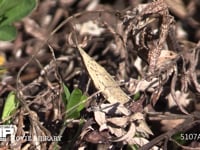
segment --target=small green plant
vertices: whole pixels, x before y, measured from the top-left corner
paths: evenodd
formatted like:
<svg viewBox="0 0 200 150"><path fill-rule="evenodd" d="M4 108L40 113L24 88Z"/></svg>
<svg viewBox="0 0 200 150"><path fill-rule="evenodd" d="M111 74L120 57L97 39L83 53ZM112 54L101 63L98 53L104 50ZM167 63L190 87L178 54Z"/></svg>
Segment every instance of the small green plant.
<svg viewBox="0 0 200 150"><path fill-rule="evenodd" d="M15 110L17 110L19 102L16 97L15 93L14 92L10 92L6 99L3 109L2 116L1 115L1 120L6 120L6 124L7 123L10 123L11 120L8 120L7 120L8 119L12 114Z"/></svg>
<svg viewBox="0 0 200 150"><path fill-rule="evenodd" d="M65 104L67 112L67 118L75 119L80 117L80 111L84 109L85 105L85 101L87 98L87 96L83 94L81 90L77 88L75 89L70 93L69 89L68 88L68 87L63 84L64 93L63 100Z"/></svg>
<svg viewBox="0 0 200 150"><path fill-rule="evenodd" d="M139 100L139 99L141 95L140 91L139 93L138 91L133 97L134 102L135 101Z"/></svg>
<svg viewBox="0 0 200 150"><path fill-rule="evenodd" d="M35 8L37 4L37 0L0 0L0 40L7 41L12 40L16 37L16 33L17 33L15 28L13 25L14 22L19 20L26 16Z"/></svg>

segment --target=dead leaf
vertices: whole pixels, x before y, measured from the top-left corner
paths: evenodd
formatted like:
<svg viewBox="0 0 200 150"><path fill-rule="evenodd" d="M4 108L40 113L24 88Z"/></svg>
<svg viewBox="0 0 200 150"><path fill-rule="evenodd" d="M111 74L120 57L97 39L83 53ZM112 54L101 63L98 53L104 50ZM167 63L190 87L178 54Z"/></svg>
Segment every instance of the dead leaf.
<svg viewBox="0 0 200 150"><path fill-rule="evenodd" d="M102 143L107 142L105 141L109 139L106 139L104 135L101 133L103 132L93 131L89 133L83 138L88 142L96 144L98 143Z"/></svg>
<svg viewBox="0 0 200 150"><path fill-rule="evenodd" d="M119 127L125 127L123 126L127 125L128 119L128 117L112 117L114 118L109 118L108 117L107 122L109 122Z"/></svg>
<svg viewBox="0 0 200 150"><path fill-rule="evenodd" d="M126 132L125 133L124 129L112 126L108 126L108 128L111 134L115 135L116 137L120 137L124 135Z"/></svg>
<svg viewBox="0 0 200 150"><path fill-rule="evenodd" d="M135 136L136 130L135 124L133 123L131 123L129 129L127 133L121 137L114 140L112 140L112 142L116 142L125 141L130 141L128 140Z"/></svg>
<svg viewBox="0 0 200 150"><path fill-rule="evenodd" d="M105 29L104 28L100 28L96 23L95 25L95 22L90 20L90 21L85 22L82 24L76 24L76 28L80 33L80 35L82 35L86 34L96 36L100 36Z"/></svg>
<svg viewBox="0 0 200 150"><path fill-rule="evenodd" d="M91 127L93 126L90 126L88 127L81 132L80 137L82 139L90 132L94 131L95 130Z"/></svg>
<svg viewBox="0 0 200 150"><path fill-rule="evenodd" d="M138 121L139 125L136 127L136 131L144 135L144 137L149 137L149 135L153 135L153 133L144 120L140 120Z"/></svg>
<svg viewBox="0 0 200 150"><path fill-rule="evenodd" d="M142 113L139 112L134 114L130 117L131 119L132 120L142 120L140 119L144 120L144 117Z"/></svg>
<svg viewBox="0 0 200 150"><path fill-rule="evenodd" d="M176 93L175 94L177 98L180 105L184 107L187 107L192 100L193 99L189 98L188 99L189 93L185 93L178 90L174 92ZM168 100L168 107L171 108L177 106L177 105L174 100L171 94L171 93L166 97Z"/></svg>
<svg viewBox="0 0 200 150"><path fill-rule="evenodd" d="M96 88L101 91L104 96L111 104L118 103L123 104L129 101L129 97L124 93L116 82L106 70L93 59L79 46L78 45L78 49L80 53L86 68L89 74L93 81Z"/></svg>
<svg viewBox="0 0 200 150"><path fill-rule="evenodd" d="M157 87L159 85L159 81L158 78L154 78L150 81L146 81L148 80L143 79L138 82L136 87L134 93L135 94L140 91L145 91L146 90L150 91L154 91L154 87Z"/></svg>
<svg viewBox="0 0 200 150"><path fill-rule="evenodd" d="M136 126L136 131L142 133L140 134L144 134L144 136L148 137L148 135L153 135L152 131L151 130L148 126L145 121L145 119L143 115L144 114L137 112L139 113L136 113L131 116L130 115L130 120L134 120L138 122L138 126Z"/></svg>
<svg viewBox="0 0 200 150"><path fill-rule="evenodd" d="M178 54L172 51L168 50L162 50L160 55L158 59L157 66L157 68L159 68L167 65L172 62L172 61L178 57Z"/></svg>
<svg viewBox="0 0 200 150"><path fill-rule="evenodd" d="M106 121L106 117L104 112L99 111L95 111L94 114L95 119L99 126L100 126L99 131L104 131L102 130L107 129Z"/></svg>

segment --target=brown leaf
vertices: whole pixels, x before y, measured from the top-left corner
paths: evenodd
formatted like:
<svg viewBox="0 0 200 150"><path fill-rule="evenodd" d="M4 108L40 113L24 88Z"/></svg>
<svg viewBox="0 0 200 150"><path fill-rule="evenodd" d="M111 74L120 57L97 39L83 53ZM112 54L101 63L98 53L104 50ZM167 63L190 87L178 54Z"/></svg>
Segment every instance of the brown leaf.
<svg viewBox="0 0 200 150"><path fill-rule="evenodd" d="M96 144L97 143L103 143L104 139L104 138L100 133L96 131L93 131L89 133L85 136L85 140L88 142Z"/></svg>
<svg viewBox="0 0 200 150"><path fill-rule="evenodd" d="M93 126L89 126L83 130L80 135L81 140L82 139L88 134L90 134L88 133L94 131L95 130L91 127Z"/></svg>
<svg viewBox="0 0 200 150"><path fill-rule="evenodd" d="M134 136L136 132L136 128L134 123L131 123L129 129L127 133L121 137L116 139L117 140L112 140L112 142L118 142L123 141L127 141L133 137L134 137Z"/></svg>
<svg viewBox="0 0 200 150"><path fill-rule="evenodd" d="M95 119L99 126L100 126L99 131L104 131L102 130L107 129L106 121L106 117L104 112L99 111L95 111L94 114Z"/></svg>
<svg viewBox="0 0 200 150"><path fill-rule="evenodd" d="M139 122L138 120L139 124L136 128L136 131L141 133L142 134L146 137L149 137L149 135L153 135L153 133L144 120L139 120Z"/></svg>
<svg viewBox="0 0 200 150"><path fill-rule="evenodd" d="M101 34L104 30L104 29L99 27L98 25L93 22L95 21L90 21L92 20L88 21L82 24L76 24L76 28L80 33L82 35L87 34L95 36L100 36Z"/></svg>
<svg viewBox="0 0 200 150"><path fill-rule="evenodd" d="M145 91L146 90L150 91L154 91L154 87L158 86L159 82L158 83L158 78L154 78L150 81L146 81L148 80L143 79L138 82L135 90L134 93L135 94L140 91Z"/></svg>
<svg viewBox="0 0 200 150"><path fill-rule="evenodd" d="M85 136L85 140L88 142L96 144L97 143L106 143L109 139L109 135L107 131L103 132L93 131L89 133Z"/></svg>
<svg viewBox="0 0 200 150"><path fill-rule="evenodd" d="M126 125L128 121L128 118L126 117L114 117L112 118L108 118L107 121L119 127L122 127Z"/></svg>
<svg viewBox="0 0 200 150"><path fill-rule="evenodd" d="M189 95L189 93L185 93L178 90L174 92L176 93L175 94L177 98L180 105L184 107L187 107L192 100L192 99L188 97ZM177 105L174 100L171 94L171 93L166 97L168 100L168 107L171 108L175 106L177 106Z"/></svg>
<svg viewBox="0 0 200 150"><path fill-rule="evenodd" d="M151 130L148 126L145 121L145 119L143 115L143 114L138 112L138 113L133 114L130 118L132 120L134 120L138 122L138 125L136 127L136 131L139 132L145 136L148 137L149 133L150 135L154 135L153 134Z"/></svg>
<svg viewBox="0 0 200 150"><path fill-rule="evenodd" d="M168 50L162 50L158 59L157 65L157 69L158 68L168 65L171 61L172 63L172 60L176 59L178 56L178 54L172 51Z"/></svg>
<svg viewBox="0 0 200 150"><path fill-rule="evenodd" d="M117 137L122 137L126 132L125 133L124 129L112 126L108 126L110 133L116 136Z"/></svg>

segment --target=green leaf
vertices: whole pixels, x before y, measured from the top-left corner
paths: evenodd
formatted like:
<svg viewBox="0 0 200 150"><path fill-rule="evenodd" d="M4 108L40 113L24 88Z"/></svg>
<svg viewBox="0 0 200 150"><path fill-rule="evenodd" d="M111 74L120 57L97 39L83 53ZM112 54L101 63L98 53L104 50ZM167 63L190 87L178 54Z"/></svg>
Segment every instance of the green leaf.
<svg viewBox="0 0 200 150"><path fill-rule="evenodd" d="M85 105L83 104L82 105L78 105L80 106L76 109L80 112L83 108L84 110ZM86 95L82 95L80 101L81 102L82 102L87 99L87 96Z"/></svg>
<svg viewBox="0 0 200 150"><path fill-rule="evenodd" d="M140 100L139 99L141 95L140 92L138 92L134 95L133 100L134 98L134 101Z"/></svg>
<svg viewBox="0 0 200 150"><path fill-rule="evenodd" d="M17 5L18 1L12 0L0 0L0 16L4 16L2 15L6 13L4 12L6 12L10 9L16 5Z"/></svg>
<svg viewBox="0 0 200 150"><path fill-rule="evenodd" d="M85 107L83 101L84 103L84 101L87 97L84 95L83 95L81 90L79 89L74 89L71 94L67 105L67 108L66 108L68 112L68 118L76 118L80 117L80 111Z"/></svg>
<svg viewBox="0 0 200 150"><path fill-rule="evenodd" d="M14 40L16 36L17 32L15 28L15 27L8 25L4 26L0 26L0 40L5 41L7 41Z"/></svg>
<svg viewBox="0 0 200 150"><path fill-rule="evenodd" d="M0 4L0 9L2 9L0 12L1 18L0 26L6 25L10 25L14 22L19 20L26 16L36 7L37 3L37 1L35 0L16 0L18 1L12 0L3 0ZM2 7L7 7L5 8L3 9L4 8Z"/></svg>
<svg viewBox="0 0 200 150"><path fill-rule="evenodd" d="M76 89L73 90L70 96L70 98L67 105L67 108L70 108L80 103L81 102L81 98L83 95L81 90L76 88Z"/></svg>
<svg viewBox="0 0 200 150"><path fill-rule="evenodd" d="M69 102L70 98L70 92L68 88L65 84L63 84L63 88L64 92L63 100L65 104L65 105Z"/></svg>
<svg viewBox="0 0 200 150"><path fill-rule="evenodd" d="M5 102L3 110L1 119L3 120L9 117L12 113L13 112L17 109L18 105L18 101L17 100L14 92L10 92Z"/></svg>

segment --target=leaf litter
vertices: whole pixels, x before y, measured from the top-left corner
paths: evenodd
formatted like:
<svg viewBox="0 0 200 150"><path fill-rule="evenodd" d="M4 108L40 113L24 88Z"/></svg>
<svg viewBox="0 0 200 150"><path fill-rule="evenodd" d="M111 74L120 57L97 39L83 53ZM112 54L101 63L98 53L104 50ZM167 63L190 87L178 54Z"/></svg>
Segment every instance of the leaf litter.
<svg viewBox="0 0 200 150"><path fill-rule="evenodd" d="M100 148L109 149L124 149L135 145L142 149L149 149L168 148L173 135L180 132L200 131L196 128L199 124L198 110L200 87L199 80L200 76L199 69L199 32L198 5L196 1L186 2L179 0L159 0L152 2L141 1L129 2L130 8L126 8L127 4L117 0L113 6L109 1L105 4L101 1L94 3L84 0L80 2L70 1L50 1L44 0L39 3L38 8L33 14L16 25L19 30L18 38L13 42L0 46L8 61L3 66L8 72L3 76L0 88L1 100L5 99L9 92L14 90L20 103L17 109L10 117L13 124L25 126L18 129L17 135L25 133L30 136L61 135L62 139L58 142L29 142L11 143L19 149L25 148L54 149L56 144L58 149L96 149ZM69 87L69 91L79 88L88 97L84 108L79 112L80 118L66 118L66 106L63 101L63 83ZM187 146L198 146L198 142L192 141ZM9 141L0 143L8 146L13 148ZM172 126L167 123L174 122L177 126ZM182 9L174 9L175 4ZM186 10L192 15L186 16ZM133 100L137 93L137 100ZM181 24L187 24L186 28ZM2 110L4 105L0 103ZM84 11L89 9L92 11ZM183 148L183 145L178 145Z"/></svg>

